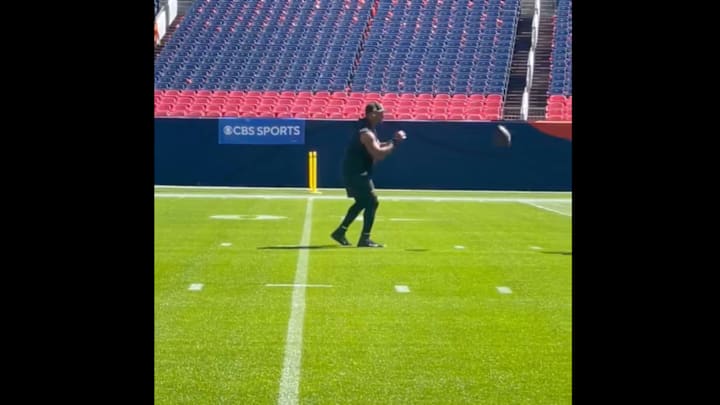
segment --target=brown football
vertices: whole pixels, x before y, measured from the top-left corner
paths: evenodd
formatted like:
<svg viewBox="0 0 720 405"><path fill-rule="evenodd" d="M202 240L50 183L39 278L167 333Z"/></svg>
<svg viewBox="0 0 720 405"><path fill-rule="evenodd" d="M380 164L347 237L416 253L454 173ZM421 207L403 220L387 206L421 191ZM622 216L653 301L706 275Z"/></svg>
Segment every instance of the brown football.
<svg viewBox="0 0 720 405"><path fill-rule="evenodd" d="M512 142L512 138L511 134L507 128L502 125L498 125L493 136L493 142L496 147L510 147Z"/></svg>

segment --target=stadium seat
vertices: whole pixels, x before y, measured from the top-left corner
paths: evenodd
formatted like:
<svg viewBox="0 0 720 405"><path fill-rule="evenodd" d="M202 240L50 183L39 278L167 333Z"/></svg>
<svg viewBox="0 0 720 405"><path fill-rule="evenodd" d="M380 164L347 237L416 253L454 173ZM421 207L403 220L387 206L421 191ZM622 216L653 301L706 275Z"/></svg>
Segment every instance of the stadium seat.
<svg viewBox="0 0 720 405"><path fill-rule="evenodd" d="M193 3L157 57L155 69L155 105L172 104L172 108L155 109L157 114L162 111L203 112L207 118L210 111L241 111L244 117L260 112L286 113L287 109L274 109L277 105L302 106L318 105L339 107L338 113L325 111L326 115L351 113L367 102L381 100L394 108L411 108L397 113L399 119L435 117L450 113L442 101L447 100L466 116L470 107L482 107L486 98L502 112L503 99L506 92L520 8L519 0L482 0L464 6L457 1L431 2L349 0L338 3L325 0L290 2L209 0ZM563 28L556 35L555 58L564 58L562 66L569 67L571 37L571 0L559 0L555 27ZM571 90L569 68L553 72L552 80L564 80L549 87L567 96ZM305 109L291 112L295 116L309 113L318 118L320 111ZM237 105L251 106L253 110L232 108ZM400 29L401 23L413 29ZM306 97L307 103L296 103Z"/></svg>

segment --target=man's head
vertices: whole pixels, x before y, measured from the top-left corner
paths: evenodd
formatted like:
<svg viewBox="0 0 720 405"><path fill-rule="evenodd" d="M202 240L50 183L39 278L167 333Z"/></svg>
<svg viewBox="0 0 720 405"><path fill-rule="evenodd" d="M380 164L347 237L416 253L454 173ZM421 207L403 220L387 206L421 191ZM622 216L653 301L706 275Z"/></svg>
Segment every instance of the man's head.
<svg viewBox="0 0 720 405"><path fill-rule="evenodd" d="M365 108L365 115L368 121L375 125L383 121L384 115L384 108L380 103L376 102L372 102L367 104Z"/></svg>

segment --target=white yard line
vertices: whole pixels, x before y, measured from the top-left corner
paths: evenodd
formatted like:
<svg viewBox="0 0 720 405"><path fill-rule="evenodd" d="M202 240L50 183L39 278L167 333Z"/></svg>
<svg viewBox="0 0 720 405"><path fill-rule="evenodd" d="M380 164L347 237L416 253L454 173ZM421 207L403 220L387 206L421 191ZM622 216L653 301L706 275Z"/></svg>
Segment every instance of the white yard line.
<svg viewBox="0 0 720 405"><path fill-rule="evenodd" d="M512 291L509 287L503 286L499 286L497 287L496 287L499 293L504 294L511 294L512 292Z"/></svg>
<svg viewBox="0 0 720 405"><path fill-rule="evenodd" d="M547 207L541 205L534 202L529 201L525 200L527 201L518 201L532 206L533 206L537 208L545 210L559 214L565 216L573 216L571 215L573 214L560 211Z"/></svg>
<svg viewBox="0 0 720 405"><path fill-rule="evenodd" d="M502 190L447 190L425 189L386 189L382 188L377 190L381 192L384 191L411 192L450 193L458 192L459 193L507 193L530 194L536 193L551 194L570 194L570 191L524 191ZM212 190L277 190L300 191L307 191L307 187L253 187L231 186L187 186L165 185L155 185L154 189L178 189L201 190L205 189ZM345 192L344 188L322 188L328 191L336 191Z"/></svg>
<svg viewBox="0 0 720 405"><path fill-rule="evenodd" d="M157 192L153 195L157 198L184 198L207 199L267 199L271 200L276 199L290 199L294 200L299 199L307 199L311 198L319 200L345 200L348 198L342 195L334 196L301 195L267 194L232 194L210 193L175 193ZM452 197L406 196L380 195L379 199L390 201L424 201L447 202L518 202L522 203L545 202L571 202L571 198L514 198L492 197Z"/></svg>
<svg viewBox="0 0 720 405"><path fill-rule="evenodd" d="M299 249L294 284L291 303L291 312L288 324L283 367L280 382L280 387L278 397L278 405L295 405L299 403L299 388L301 369L302 341L305 310L305 296L308 267L309 255L309 249ZM307 247L310 243L312 216L313 198L308 199L300 245Z"/></svg>

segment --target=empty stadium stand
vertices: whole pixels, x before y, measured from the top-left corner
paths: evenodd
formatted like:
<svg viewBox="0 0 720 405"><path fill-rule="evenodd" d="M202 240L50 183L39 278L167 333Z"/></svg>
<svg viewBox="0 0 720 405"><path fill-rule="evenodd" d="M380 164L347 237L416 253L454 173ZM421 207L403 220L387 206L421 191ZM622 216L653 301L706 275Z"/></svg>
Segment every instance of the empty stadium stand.
<svg viewBox="0 0 720 405"><path fill-rule="evenodd" d="M550 85L545 119L557 121L572 121L572 0L559 0L554 18L555 29L554 33L553 50L551 57L551 70Z"/></svg>
<svg viewBox="0 0 720 405"><path fill-rule="evenodd" d="M364 104L379 100L387 107L386 120L494 120L502 118L502 107L507 88L516 30L520 12L520 0L219 0L197 0L187 11L182 21L157 56L155 63L155 116L187 117L261 117L339 119L356 119L363 114Z"/></svg>

